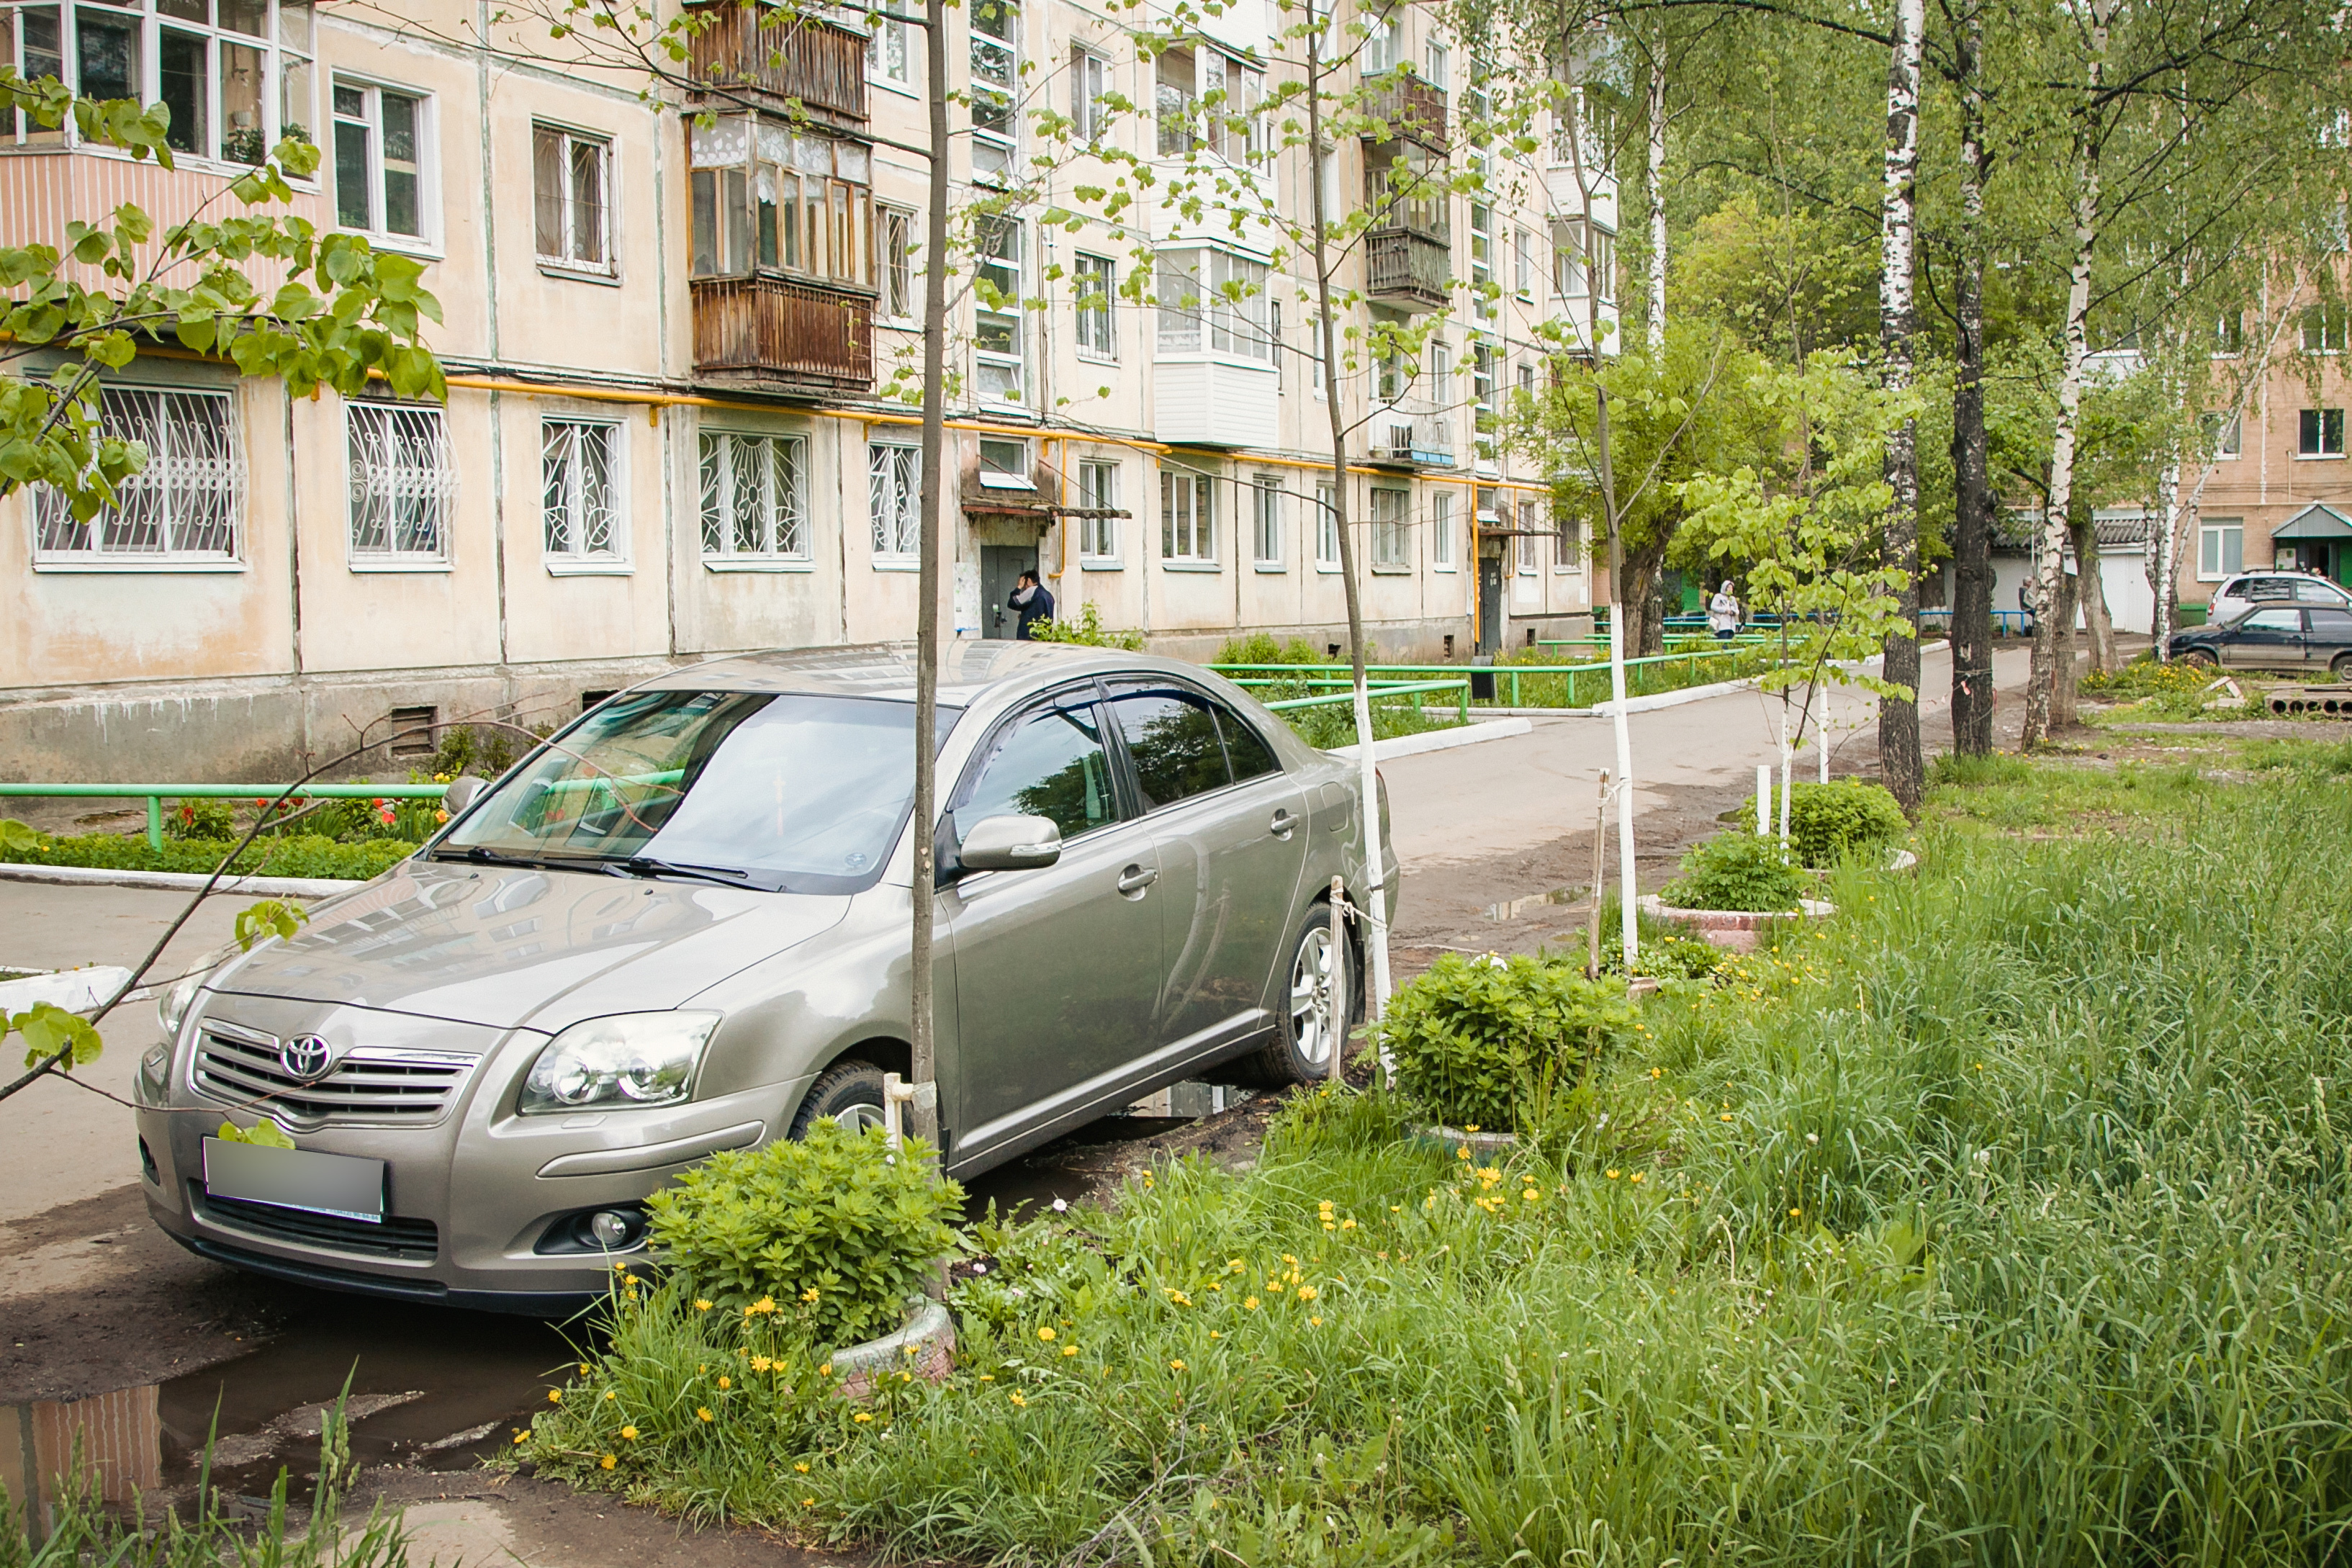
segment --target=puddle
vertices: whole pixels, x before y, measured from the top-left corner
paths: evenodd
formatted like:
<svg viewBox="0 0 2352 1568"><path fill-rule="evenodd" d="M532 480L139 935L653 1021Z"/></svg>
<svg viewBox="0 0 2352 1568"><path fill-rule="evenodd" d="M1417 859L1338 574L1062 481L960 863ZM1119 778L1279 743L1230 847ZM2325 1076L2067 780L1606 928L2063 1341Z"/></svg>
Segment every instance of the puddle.
<svg viewBox="0 0 2352 1568"><path fill-rule="evenodd" d="M1586 888L1579 885L1554 889L1545 892L1487 906L1484 912L1485 919L1499 921L1514 920L1525 913L1549 907L1569 906L1580 903L1585 899Z"/></svg>

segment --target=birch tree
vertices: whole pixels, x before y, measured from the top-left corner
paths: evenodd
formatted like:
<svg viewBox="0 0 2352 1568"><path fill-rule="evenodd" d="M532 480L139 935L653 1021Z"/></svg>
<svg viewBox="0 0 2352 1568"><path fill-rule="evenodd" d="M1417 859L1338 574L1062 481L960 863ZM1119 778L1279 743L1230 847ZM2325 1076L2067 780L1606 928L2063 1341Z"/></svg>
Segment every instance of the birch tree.
<svg viewBox="0 0 2352 1568"><path fill-rule="evenodd" d="M1925 22L1924 0L1895 0L1888 79L1883 205L1881 314L1882 380L1891 398L1899 405L1908 400L1913 382L1915 230L1919 153L1920 74ZM1923 797L1925 778L1918 724L1919 658L1917 637L1919 547L1916 420L1906 416L1886 434L1885 453L1889 507L1884 531L1884 561L1897 586L1897 623L1886 636L1878 733L1882 779L1906 810L1916 813Z"/></svg>

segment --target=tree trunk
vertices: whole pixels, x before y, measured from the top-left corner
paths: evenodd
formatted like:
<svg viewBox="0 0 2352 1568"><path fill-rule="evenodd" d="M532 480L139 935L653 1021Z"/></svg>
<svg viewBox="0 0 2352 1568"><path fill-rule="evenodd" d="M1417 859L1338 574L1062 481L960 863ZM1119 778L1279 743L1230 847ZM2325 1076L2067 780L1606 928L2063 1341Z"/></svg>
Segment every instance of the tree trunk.
<svg viewBox="0 0 2352 1568"><path fill-rule="evenodd" d="M2088 506L2078 506L2070 528L2077 565L2077 597L2084 625L2092 671L2110 671L2119 667L2111 616L2104 595L2104 584L2098 563L2095 524Z"/></svg>
<svg viewBox="0 0 2352 1568"><path fill-rule="evenodd" d="M934 1026L933 918L935 902L936 716L940 656L939 600L943 529L944 406L948 237L952 217L949 183L948 54L944 0L926 0L929 148L923 342L925 381L921 409L921 458L915 733L914 839L911 889L910 1077L917 1089L908 1130L937 1148L939 1134Z"/></svg>
<svg viewBox="0 0 2352 1568"><path fill-rule="evenodd" d="M1663 182L1666 150L1666 64L1663 29L1652 57L1648 88L1648 132L1647 163L1649 211L1648 309L1645 341L1654 354L1664 346L1668 233Z"/></svg>
<svg viewBox="0 0 2352 1568"><path fill-rule="evenodd" d="M2146 540L2146 570L2151 591L2153 607L2151 626L2153 657L2158 663L2168 661L2171 637L2178 618L2177 566L2184 511L2179 503L2179 468L2177 460L2167 463L2158 477L2158 517Z"/></svg>
<svg viewBox="0 0 2352 1568"><path fill-rule="evenodd" d="M1913 382L1915 217L1924 0L1897 0L1887 89L1887 123L1884 174L1881 321L1885 384L1891 393L1908 394ZM1885 471L1894 497L1885 532L1885 560L1906 575L1899 595L1899 612L1907 624L1885 639L1883 676L1889 684L1907 689L1907 697L1881 696L1878 730L1882 779L1906 812L1916 813L1923 798L1925 780L1918 722L1919 650L1917 637L1918 570L1916 421L1907 418L1888 437Z"/></svg>
<svg viewBox="0 0 2352 1568"><path fill-rule="evenodd" d="M1985 140L1985 110L1981 72L1983 26L1980 7L1972 6L1965 18L1954 51L1961 111L1961 217L1954 283L1958 336L1952 449L1956 509L1953 546L1952 657L1954 750L1959 755L1982 756L1992 751L1994 696L1991 597L1994 575L1990 555L1994 502L1990 480L1989 445L1984 416L1983 198L1990 161Z"/></svg>
<svg viewBox="0 0 2352 1568"><path fill-rule="evenodd" d="M2062 574L2057 618L2060 629L2056 639L2051 712L2053 731L2073 725L2077 720L2074 637L2074 625L2081 611L2080 566L2074 574Z"/></svg>

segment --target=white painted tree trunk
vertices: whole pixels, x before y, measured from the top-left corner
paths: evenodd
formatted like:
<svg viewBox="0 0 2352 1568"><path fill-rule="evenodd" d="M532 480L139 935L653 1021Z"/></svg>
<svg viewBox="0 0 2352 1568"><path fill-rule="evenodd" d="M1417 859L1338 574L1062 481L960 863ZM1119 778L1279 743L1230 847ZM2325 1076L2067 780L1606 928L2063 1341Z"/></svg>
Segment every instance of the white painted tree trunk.
<svg viewBox="0 0 2352 1568"><path fill-rule="evenodd" d="M1884 385L1890 394L1908 394L1914 383L1914 296L1916 186L1919 157L1919 113L1926 0L1897 0L1888 77L1886 136L1883 176L1881 324ZM1924 774L1918 718L1919 655L1916 630L1919 568L1916 420L1907 418L1887 437L1884 474L1894 493L1884 536L1887 563L1907 574L1898 602L1910 626L1889 637L1884 646L1884 678L1907 694L1880 698L1879 742L1882 776L1906 811L1916 811L1924 792Z"/></svg>
<svg viewBox="0 0 2352 1568"><path fill-rule="evenodd" d="M2179 529L2182 513L2179 504L2179 467L2177 460L2168 461L2159 474L2158 489L2159 524L2146 538L2146 570L2152 594L2152 631L2155 658L2160 662L2168 659L2170 637L2176 617L2176 577Z"/></svg>
<svg viewBox="0 0 2352 1568"><path fill-rule="evenodd" d="M1648 93L1648 136L1649 235L1647 345L1654 352L1664 347L1665 327L1668 235L1663 184L1666 149L1666 66L1662 41L1652 57Z"/></svg>

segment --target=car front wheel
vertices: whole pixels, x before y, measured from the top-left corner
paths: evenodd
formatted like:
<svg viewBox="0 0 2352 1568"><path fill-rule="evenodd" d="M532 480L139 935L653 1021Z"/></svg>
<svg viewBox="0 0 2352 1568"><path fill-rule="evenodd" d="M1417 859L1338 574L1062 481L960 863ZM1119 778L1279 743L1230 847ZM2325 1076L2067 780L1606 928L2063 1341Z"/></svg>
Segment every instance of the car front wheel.
<svg viewBox="0 0 2352 1568"><path fill-rule="evenodd" d="M1330 1076L1331 1052L1343 1045L1357 1017L1356 994L1348 971L1349 954L1344 940L1335 948L1328 906L1317 904L1286 947L1283 985L1277 998L1276 1037L1259 1050L1235 1063L1235 1077L1243 1083L1265 1088L1317 1081ZM1339 1008L1336 1017L1330 1000L1335 963L1338 971Z"/></svg>
<svg viewBox="0 0 2352 1568"><path fill-rule="evenodd" d="M795 1114L787 1135L795 1141L803 1138L815 1121L831 1116L845 1131L856 1132L885 1126L882 1069L862 1060L849 1059L836 1063L814 1081Z"/></svg>
<svg viewBox="0 0 2352 1568"><path fill-rule="evenodd" d="M2338 684L2352 683L2352 652L2339 653L2331 663L2330 671L2332 679Z"/></svg>
<svg viewBox="0 0 2352 1568"><path fill-rule="evenodd" d="M2214 668L2218 662L2214 655L2208 650L2201 648L2182 649L2176 657L2184 664L2195 668Z"/></svg>

